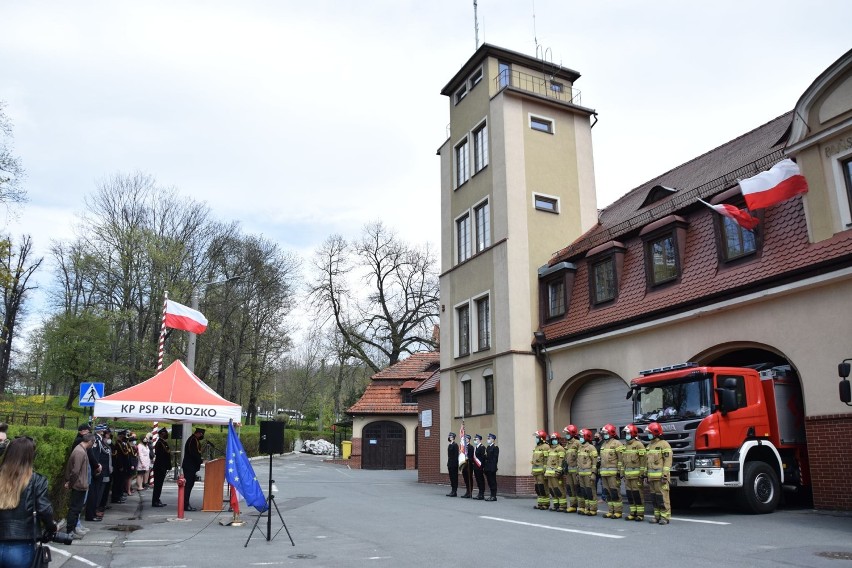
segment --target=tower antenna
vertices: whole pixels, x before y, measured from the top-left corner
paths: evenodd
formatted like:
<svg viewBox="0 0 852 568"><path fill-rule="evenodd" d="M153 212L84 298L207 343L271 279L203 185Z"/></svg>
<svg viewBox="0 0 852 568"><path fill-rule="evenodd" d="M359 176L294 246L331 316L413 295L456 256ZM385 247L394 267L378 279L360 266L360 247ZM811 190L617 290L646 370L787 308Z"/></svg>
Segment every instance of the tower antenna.
<svg viewBox="0 0 852 568"><path fill-rule="evenodd" d="M478 9L477 0L473 0L474 15L475 25L475 49L478 49L479 45L479 32L478 13Z"/></svg>

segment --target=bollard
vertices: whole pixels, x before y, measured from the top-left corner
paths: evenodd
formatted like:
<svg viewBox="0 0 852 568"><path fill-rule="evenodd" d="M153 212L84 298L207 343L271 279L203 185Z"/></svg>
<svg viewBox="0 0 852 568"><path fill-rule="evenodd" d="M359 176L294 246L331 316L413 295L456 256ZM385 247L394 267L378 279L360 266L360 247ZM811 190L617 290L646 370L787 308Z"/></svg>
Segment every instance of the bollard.
<svg viewBox="0 0 852 568"><path fill-rule="evenodd" d="M186 481L182 473L177 480L178 490L178 497L177 509L178 513L177 518L182 520L184 517L184 488Z"/></svg>

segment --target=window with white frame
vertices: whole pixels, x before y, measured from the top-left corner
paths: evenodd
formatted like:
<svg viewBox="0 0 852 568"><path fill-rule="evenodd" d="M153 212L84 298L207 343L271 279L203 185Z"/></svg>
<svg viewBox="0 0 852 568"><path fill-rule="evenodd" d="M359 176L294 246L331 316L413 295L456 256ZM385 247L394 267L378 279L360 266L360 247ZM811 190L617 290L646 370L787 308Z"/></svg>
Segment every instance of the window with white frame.
<svg viewBox="0 0 852 568"><path fill-rule="evenodd" d="M491 321L490 312L490 300L489 296L484 296L475 301L477 320L477 351L486 350L490 348L490 325Z"/></svg>
<svg viewBox="0 0 852 568"><path fill-rule="evenodd" d="M491 245L490 228L490 209L488 200L487 199L474 207L474 215L476 235L476 253L480 252Z"/></svg>
<svg viewBox="0 0 852 568"><path fill-rule="evenodd" d="M467 92L467 85L463 85L456 91L455 96L455 104L457 104L466 96Z"/></svg>
<svg viewBox="0 0 852 568"><path fill-rule="evenodd" d="M458 356L466 356L470 354L470 305L466 303L456 307L457 325Z"/></svg>
<svg viewBox="0 0 852 568"><path fill-rule="evenodd" d="M534 206L536 210L544 211L552 213L559 213L559 199L555 197L552 197L539 194L534 194Z"/></svg>
<svg viewBox="0 0 852 568"><path fill-rule="evenodd" d="M492 369L486 369L483 373L484 392L485 400L485 414L494 414L494 378Z"/></svg>
<svg viewBox="0 0 852 568"><path fill-rule="evenodd" d="M456 187L458 187L465 183L470 178L469 159L469 144L468 139L466 136L460 143L455 146L456 176Z"/></svg>
<svg viewBox="0 0 852 568"><path fill-rule="evenodd" d="M529 118L530 122L530 128L538 131L553 134L555 130L554 125L554 121L548 118L532 115L531 114Z"/></svg>
<svg viewBox="0 0 852 568"><path fill-rule="evenodd" d="M471 381L468 377L468 380L462 380L462 410L463 416L470 416L472 413L472 386Z"/></svg>
<svg viewBox="0 0 852 568"><path fill-rule="evenodd" d="M470 88L471 90L482 80L483 76L483 70L481 66L471 75L470 80Z"/></svg>
<svg viewBox="0 0 852 568"><path fill-rule="evenodd" d="M461 263L471 257L471 237L470 214L466 213L456 219L456 236L457 254L458 262Z"/></svg>
<svg viewBox="0 0 852 568"><path fill-rule="evenodd" d="M488 136L487 123L484 122L474 129L472 135L473 139L474 161L474 174L479 172L488 165Z"/></svg>
<svg viewBox="0 0 852 568"><path fill-rule="evenodd" d="M841 167L846 187L848 201L850 209L850 214L852 214L852 157L851 157L840 162Z"/></svg>

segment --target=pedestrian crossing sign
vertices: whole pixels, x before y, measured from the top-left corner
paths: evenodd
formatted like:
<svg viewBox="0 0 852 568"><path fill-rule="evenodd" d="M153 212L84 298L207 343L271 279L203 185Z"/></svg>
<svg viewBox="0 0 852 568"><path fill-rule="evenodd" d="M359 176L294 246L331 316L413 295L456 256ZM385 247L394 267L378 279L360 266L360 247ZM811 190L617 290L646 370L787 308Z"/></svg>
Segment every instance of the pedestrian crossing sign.
<svg viewBox="0 0 852 568"><path fill-rule="evenodd" d="M79 407L93 407L96 401L104 396L104 383L85 382L80 385Z"/></svg>

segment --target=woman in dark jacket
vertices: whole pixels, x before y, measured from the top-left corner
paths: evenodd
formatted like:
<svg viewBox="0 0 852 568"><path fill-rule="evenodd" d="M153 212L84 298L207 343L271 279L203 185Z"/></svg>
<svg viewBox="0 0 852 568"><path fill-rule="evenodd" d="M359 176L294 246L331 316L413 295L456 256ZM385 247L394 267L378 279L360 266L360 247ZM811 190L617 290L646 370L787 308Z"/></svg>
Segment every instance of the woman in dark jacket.
<svg viewBox="0 0 852 568"><path fill-rule="evenodd" d="M0 467L0 565L4 568L26 568L30 566L35 551L34 542L37 536L34 526L33 511L35 510L43 526L51 532L56 532L56 526L53 520L53 509L48 497L48 484L46 478L33 471L35 444L30 438L18 437L11 441L6 450L4 459Z"/></svg>

